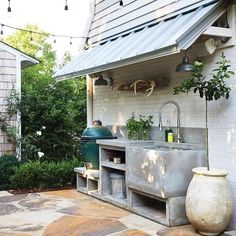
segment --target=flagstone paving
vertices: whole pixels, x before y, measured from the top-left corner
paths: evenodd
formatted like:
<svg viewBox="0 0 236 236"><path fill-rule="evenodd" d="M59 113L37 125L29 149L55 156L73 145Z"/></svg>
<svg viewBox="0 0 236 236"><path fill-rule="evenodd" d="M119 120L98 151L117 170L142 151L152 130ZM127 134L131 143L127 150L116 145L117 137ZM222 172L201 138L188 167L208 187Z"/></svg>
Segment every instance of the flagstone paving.
<svg viewBox="0 0 236 236"><path fill-rule="evenodd" d="M71 190L65 190L36 193L13 195L5 191L0 192L0 236L152 236L156 235L165 236L198 236L191 226L185 226L170 228L164 226L130 212L78 192L73 189Z"/></svg>

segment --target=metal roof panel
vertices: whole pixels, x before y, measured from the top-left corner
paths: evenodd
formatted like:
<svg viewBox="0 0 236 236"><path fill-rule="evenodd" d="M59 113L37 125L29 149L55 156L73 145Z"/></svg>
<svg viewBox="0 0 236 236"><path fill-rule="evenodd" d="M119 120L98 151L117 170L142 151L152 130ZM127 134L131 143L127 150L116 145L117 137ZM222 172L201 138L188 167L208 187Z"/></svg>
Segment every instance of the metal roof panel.
<svg viewBox="0 0 236 236"><path fill-rule="evenodd" d="M98 72L131 64L160 57L166 55L177 53L182 49L186 49L187 44L189 47L201 34L208 27L216 20L220 13L222 14L225 8L220 5L224 1L219 1L203 6L199 6L195 9L187 12L182 12L178 15L162 21L155 25L147 26L142 29L136 30L129 34L124 35L117 38L95 46L86 50L81 51L78 56L70 63L56 72L55 76L58 80L81 75ZM213 12L217 9L217 13Z"/></svg>

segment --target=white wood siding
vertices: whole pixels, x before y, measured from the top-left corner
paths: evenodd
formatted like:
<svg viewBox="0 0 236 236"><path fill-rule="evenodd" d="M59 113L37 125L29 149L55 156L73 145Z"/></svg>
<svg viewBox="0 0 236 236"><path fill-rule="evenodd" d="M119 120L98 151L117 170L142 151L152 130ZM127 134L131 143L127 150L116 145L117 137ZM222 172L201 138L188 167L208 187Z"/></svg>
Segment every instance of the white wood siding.
<svg viewBox="0 0 236 236"><path fill-rule="evenodd" d="M187 95L183 94L179 95L172 95L173 87L186 77L186 73L175 73L175 67L183 58L179 55L173 55L173 56L129 66L116 70L111 71L111 75L114 79L114 88L108 87L95 87L93 105L93 119L101 119L104 125L112 125L114 129L119 128L120 125L124 125L126 120L131 117L133 110L138 117L139 114L148 115L153 115L154 119L154 126L158 126L158 114L161 104L167 100L172 99L179 103L181 111L181 127L205 128L205 107L204 100L199 99L198 95L192 94ZM228 180L229 178L234 200L234 215L230 226L236 230L236 136L236 75L227 83L231 86L232 90L229 100L220 99L218 102L213 101L209 105L209 139L210 163L211 167L222 168L229 171ZM164 89L156 90L149 98L142 93L138 93L136 97L133 92L122 92L117 90L117 86L125 81L130 82L139 79L154 79L162 77L170 78L170 83L168 87ZM166 120L170 118L171 126L175 126L176 122L176 110L174 106L168 105L163 111L163 125L166 125ZM221 51L217 51L212 57L203 58L204 62L208 64L204 73L209 74L214 66L214 63L219 60ZM236 62L235 58L236 48L231 47L224 50L225 56L232 61L233 70L236 72Z"/></svg>
<svg viewBox="0 0 236 236"><path fill-rule="evenodd" d="M91 25L88 37L89 37L89 43L91 44L113 36L147 23L153 21L166 15L197 3L202 4L200 0L168 0L164 1L156 0L123 0L124 6L121 8L118 0L97 0L95 7L95 13L93 21Z"/></svg>
<svg viewBox="0 0 236 236"><path fill-rule="evenodd" d="M16 56L6 51L0 49L0 114L5 116L6 112L6 106L7 102L6 99L10 92L13 87L17 88L16 87L17 73ZM4 131L0 130L0 156L6 153L15 153L15 147L8 141L8 137ZM9 122L9 124L15 126L16 124L16 117L14 116Z"/></svg>

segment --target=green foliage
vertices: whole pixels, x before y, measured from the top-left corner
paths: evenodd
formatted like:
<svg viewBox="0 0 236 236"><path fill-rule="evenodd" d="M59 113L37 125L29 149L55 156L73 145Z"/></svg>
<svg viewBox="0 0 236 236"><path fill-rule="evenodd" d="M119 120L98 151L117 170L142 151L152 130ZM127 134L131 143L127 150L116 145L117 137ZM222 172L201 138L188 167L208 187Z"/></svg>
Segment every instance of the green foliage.
<svg viewBox="0 0 236 236"><path fill-rule="evenodd" d="M204 68L204 63L199 61L194 62L194 67L190 77L186 79L178 86L174 88L173 94L175 95L181 93L188 93L192 88L194 93L198 92L200 97L202 98L204 97L206 101L218 100L219 98L224 97L228 100L231 89L231 88L226 85L225 80L231 78L234 73L234 72L230 70L230 61L226 60L226 56L222 53L221 57L221 61L220 61L215 64L219 67L213 70L212 78L208 80L206 80L206 76L203 76L202 72Z"/></svg>
<svg viewBox="0 0 236 236"><path fill-rule="evenodd" d="M139 125L141 129L145 130L149 130L151 127L153 123L153 116L149 116L145 117L144 115L140 115L139 117L139 121L140 125Z"/></svg>
<svg viewBox="0 0 236 236"><path fill-rule="evenodd" d="M197 61L194 63L194 67L190 77L182 81L180 85L174 88L173 93L175 95L181 93L188 93L192 88L194 93L198 92L200 97L205 99L205 111L206 131L207 135L206 136L206 147L207 153L206 157L207 161L207 169L210 169L209 163L208 134L208 102L211 101L220 99L222 97L228 99L230 94L231 88L226 85L225 81L233 76L234 72L230 70L230 61L226 60L225 56L222 52L221 57L221 61L216 63L217 67L218 68L214 69L210 79L208 81L203 74L204 65L203 62Z"/></svg>
<svg viewBox="0 0 236 236"><path fill-rule="evenodd" d="M74 159L70 161L52 162L42 162L38 160L36 161L29 161L22 164L18 167L14 167L15 174L11 178L12 186L16 189L23 189L42 188L44 189L49 188L55 188L69 186L75 186L75 178L74 167L80 166L80 162L78 159Z"/></svg>
<svg viewBox="0 0 236 236"><path fill-rule="evenodd" d="M127 129L130 131L138 132L139 128L140 128L140 124L139 121L136 120L134 114L132 114L132 117L127 120L125 124L126 124Z"/></svg>
<svg viewBox="0 0 236 236"><path fill-rule="evenodd" d="M21 112L22 130L22 137L21 141L22 147L22 158L25 160L35 160L39 159L38 152L45 153L41 160L55 161L72 158L78 156L79 148L79 138L86 126L86 82L85 78L73 79L56 83L53 77L56 63L56 57L51 45L47 41L48 37L47 33L40 31L36 25L27 25L25 29L44 33L44 35L34 35L33 41L30 41L30 36L28 32L18 31L13 35L7 38L7 42L13 46L38 59L41 62L37 65L25 69L22 74L22 85L21 100L18 101L17 94L12 93L11 99L8 101L10 105L11 111L17 110ZM70 55L66 54L64 64L70 60ZM41 135L37 135L37 131L41 131Z"/></svg>
<svg viewBox="0 0 236 236"><path fill-rule="evenodd" d="M131 117L126 122L126 127L128 131L128 138L131 139L138 139L138 132L141 131L147 133L145 132L149 131L153 123L153 116L147 116L147 117L143 115L139 115L139 120L136 120L135 117L134 112ZM148 137L142 137L144 140L148 139Z"/></svg>
<svg viewBox="0 0 236 236"><path fill-rule="evenodd" d="M6 107L6 113L3 113L0 117L0 129L7 134L8 138L8 141L13 143L16 144L17 144L17 131L15 126L10 125L11 118L15 115L17 114L17 109L20 99L19 93L13 88L10 92L6 99L7 102Z"/></svg>
<svg viewBox="0 0 236 236"><path fill-rule="evenodd" d="M0 190L7 190L12 188L10 178L15 173L14 168L19 166L19 163L16 157L12 155L4 155L0 157Z"/></svg>
<svg viewBox="0 0 236 236"><path fill-rule="evenodd" d="M78 155L79 145L79 138L86 126L86 112L85 108L86 104L86 83L85 78L81 78L57 83L52 83L40 89L26 93L22 92L21 110L22 118L22 132L23 136L22 143L22 156L26 159L38 159L37 152L40 151L45 154L43 158L47 158L47 160L55 160L69 159ZM37 135L36 131L41 131L42 135Z"/></svg>

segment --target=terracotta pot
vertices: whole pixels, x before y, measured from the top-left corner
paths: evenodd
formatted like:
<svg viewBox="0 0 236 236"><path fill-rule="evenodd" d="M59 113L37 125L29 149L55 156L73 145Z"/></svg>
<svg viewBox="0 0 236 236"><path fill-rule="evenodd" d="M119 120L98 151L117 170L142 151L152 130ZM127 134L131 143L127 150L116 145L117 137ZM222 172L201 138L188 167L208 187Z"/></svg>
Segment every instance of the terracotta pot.
<svg viewBox="0 0 236 236"><path fill-rule="evenodd" d="M194 175L188 189L186 197L186 213L188 218L191 223L200 234L205 235L218 235L225 230L229 223L233 212L233 207L232 196L229 184L226 177L228 173L227 171L216 169L212 169L211 168L209 172L206 168L195 168L191 171L193 171Z"/></svg>

